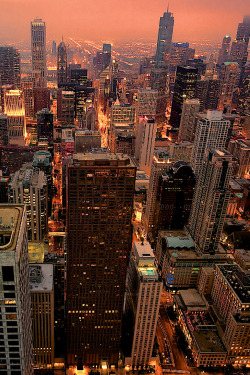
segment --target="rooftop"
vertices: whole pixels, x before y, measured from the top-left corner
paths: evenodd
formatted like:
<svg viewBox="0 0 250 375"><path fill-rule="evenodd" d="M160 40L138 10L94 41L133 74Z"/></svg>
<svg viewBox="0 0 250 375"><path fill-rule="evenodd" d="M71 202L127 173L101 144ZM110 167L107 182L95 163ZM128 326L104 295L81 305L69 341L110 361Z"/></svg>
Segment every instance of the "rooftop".
<svg viewBox="0 0 250 375"><path fill-rule="evenodd" d="M45 263L47 264L42 264L30 265L30 282L31 292L38 292L53 291L53 264L49 264Z"/></svg>
<svg viewBox="0 0 250 375"><path fill-rule="evenodd" d="M77 163L77 161L82 162L87 162L81 164L89 165L98 165L102 166L109 165L127 166L130 164L131 167L135 167L132 161L129 156L125 154L115 153L77 153L73 155L74 162ZM88 162L92 163L88 164Z"/></svg>
<svg viewBox="0 0 250 375"><path fill-rule="evenodd" d="M197 346L198 346L201 353L219 353L226 354L226 350L219 336L216 331L200 331L202 330L193 332L193 335L195 339Z"/></svg>
<svg viewBox="0 0 250 375"><path fill-rule="evenodd" d="M35 242L29 241L28 244L29 259L29 263L33 264L34 263L43 263L44 259L44 254L48 252L49 252L49 245L43 242Z"/></svg>
<svg viewBox="0 0 250 375"><path fill-rule="evenodd" d="M188 249L193 249L195 248L195 244L193 240L185 231L181 230L174 230L170 231L162 231L163 235L160 236L165 237L166 243L168 248L181 249L187 248Z"/></svg>
<svg viewBox="0 0 250 375"><path fill-rule="evenodd" d="M196 307L202 308L206 308L206 305L203 299L199 293L196 289L189 289L187 290L180 290L179 293L180 297L183 302L186 309L191 308L198 308Z"/></svg>
<svg viewBox="0 0 250 375"><path fill-rule="evenodd" d="M224 264L226 265L219 265L217 266L235 293L242 303L250 303L250 277L237 265L228 265Z"/></svg>

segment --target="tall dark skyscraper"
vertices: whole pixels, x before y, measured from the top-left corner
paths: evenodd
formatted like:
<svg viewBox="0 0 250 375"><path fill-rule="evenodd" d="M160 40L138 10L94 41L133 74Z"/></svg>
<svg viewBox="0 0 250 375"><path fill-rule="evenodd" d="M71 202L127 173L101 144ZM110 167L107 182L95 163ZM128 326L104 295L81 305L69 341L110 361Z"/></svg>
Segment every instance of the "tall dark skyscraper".
<svg viewBox="0 0 250 375"><path fill-rule="evenodd" d="M172 39L174 23L174 18L172 13L171 13L167 10L160 19L158 35L157 47L155 59L155 67L158 68L165 68L170 57L172 43Z"/></svg>
<svg viewBox="0 0 250 375"><path fill-rule="evenodd" d="M244 68L246 64L248 56L248 48L250 36L250 16L248 15L249 16L245 16L242 23L239 23L237 33L236 39L232 44L230 55L230 61L236 62L238 63L241 70L241 77L244 72Z"/></svg>
<svg viewBox="0 0 250 375"><path fill-rule="evenodd" d="M65 44L63 41L59 44L57 52L57 72L58 84L65 83L67 82L67 49Z"/></svg>
<svg viewBox="0 0 250 375"><path fill-rule="evenodd" d="M129 157L121 154L75 154L74 158L68 167L67 176L67 298L66 306L67 324L67 364L77 364L80 369L83 364L98 365L105 360L110 364L117 364L121 334L121 325L125 288L126 275L132 240L132 228L131 223L136 169Z"/></svg>
<svg viewBox="0 0 250 375"><path fill-rule="evenodd" d="M183 103L185 99L190 99L194 98L196 86L197 85L198 69L188 66L182 67L184 66L178 66L177 71L174 89L174 93L173 97L171 115L170 120L170 124L174 127L172 128L178 129L180 125L181 116Z"/></svg>
<svg viewBox="0 0 250 375"><path fill-rule="evenodd" d="M167 172L162 175L160 179L159 188L156 207L155 218L156 223L155 227L157 230L170 229L183 229L185 224L187 224L191 208L195 184L195 176L192 168L182 161L179 161Z"/></svg>
<svg viewBox="0 0 250 375"><path fill-rule="evenodd" d="M0 47L0 85L14 85L17 89L20 85L20 55L16 48L10 47Z"/></svg>
<svg viewBox="0 0 250 375"><path fill-rule="evenodd" d="M217 63L220 65L227 61L229 53L231 42L231 37L228 35L226 35L223 39L221 48L219 52L219 55Z"/></svg>

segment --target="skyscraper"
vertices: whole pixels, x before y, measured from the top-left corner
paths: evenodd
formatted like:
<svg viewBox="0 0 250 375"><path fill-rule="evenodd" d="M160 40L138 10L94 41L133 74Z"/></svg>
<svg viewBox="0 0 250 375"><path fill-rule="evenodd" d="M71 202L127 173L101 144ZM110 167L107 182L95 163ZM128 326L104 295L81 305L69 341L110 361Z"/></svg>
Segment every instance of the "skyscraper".
<svg viewBox="0 0 250 375"><path fill-rule="evenodd" d="M202 79L197 81L197 83L195 93L195 98L199 99L200 103L200 112L203 112L207 110L216 110L218 106L220 87L221 83L219 79L215 78L207 78L203 76L200 78Z"/></svg>
<svg viewBox="0 0 250 375"><path fill-rule="evenodd" d="M153 118L143 117L145 118L141 118L137 127L136 141L135 152L135 156L139 162L139 166L140 170L144 170L149 176L150 174L154 152L155 140L156 136L157 126Z"/></svg>
<svg viewBox="0 0 250 375"><path fill-rule="evenodd" d="M9 90L4 93L4 112L7 116L8 128L8 132L9 142L14 144L18 144L24 147L25 141L26 126L25 115L25 111L24 96L22 91L18 90Z"/></svg>
<svg viewBox="0 0 250 375"><path fill-rule="evenodd" d="M158 95L158 91L157 90L153 90L149 88L149 89L144 90L140 90L138 93L138 116L141 117L146 116L155 117L156 115L156 111Z"/></svg>
<svg viewBox="0 0 250 375"><path fill-rule="evenodd" d="M75 93L72 91L64 91L60 89L57 92L57 118L61 123L63 127L68 126L74 124L75 103Z"/></svg>
<svg viewBox="0 0 250 375"><path fill-rule="evenodd" d="M185 99L190 99L194 98L195 90L197 82L198 73L198 69L191 67L187 66L183 67L184 66L178 66L177 69L173 98L172 105L170 120L170 124L176 129L178 129L180 125L181 116L183 103Z"/></svg>
<svg viewBox="0 0 250 375"><path fill-rule="evenodd" d="M231 37L228 35L226 35L223 39L221 48L219 52L219 56L217 62L217 64L221 65L225 62L227 61L229 54L231 42Z"/></svg>
<svg viewBox="0 0 250 375"><path fill-rule="evenodd" d="M42 21L42 19L35 19L35 20L31 22L31 42L32 64L32 70L35 71L39 71L44 81L44 85L46 88L46 69L47 71L46 64L46 27L45 22Z"/></svg>
<svg viewBox="0 0 250 375"><path fill-rule="evenodd" d="M12 47L2 47L1 45L0 50L0 84L3 85L14 85L15 88L19 88L20 84L20 55L17 49L16 49Z"/></svg>
<svg viewBox="0 0 250 375"><path fill-rule="evenodd" d="M163 68L167 66L171 51L172 42L172 38L174 23L174 18L172 13L171 13L167 10L160 19L159 26L158 37L156 54L155 59L155 66L158 70L158 68Z"/></svg>
<svg viewBox="0 0 250 375"><path fill-rule="evenodd" d="M158 318L162 288L163 284L159 277L154 263L155 259L150 243L146 242L134 242L129 264L127 282L127 286L124 323L123 327L124 337L124 347L125 363L134 366L147 366L151 360Z"/></svg>
<svg viewBox="0 0 250 375"><path fill-rule="evenodd" d="M197 122L193 151L192 157L191 164L197 177L198 177L201 171L203 162L203 158L207 149L224 149L227 139L228 131L230 126L230 122L223 119L221 111L207 111L206 115L201 115Z"/></svg>
<svg viewBox="0 0 250 375"><path fill-rule="evenodd" d="M31 241L42 241L47 232L47 183L45 175L43 171L37 170L27 163L19 171L12 175L12 178L9 185L9 202L16 204L26 204L27 210L27 229L28 239Z"/></svg>
<svg viewBox="0 0 250 375"><path fill-rule="evenodd" d="M102 361L106 361L110 364L117 364L121 334L121 323L125 290L126 273L131 246L132 236L131 220L133 209L133 199L136 169L129 157L119 154L75 154L74 158L68 167L67 176L67 271L67 303L66 307L67 321L67 364L76 364L81 368L83 364L99 365Z"/></svg>
<svg viewBox="0 0 250 375"><path fill-rule="evenodd" d="M198 99L188 99L184 101L182 111L180 125L178 136L178 140L181 141L186 141L193 142L195 137L196 126L196 122L197 120L196 115L199 113L200 103Z"/></svg>
<svg viewBox="0 0 250 375"><path fill-rule="evenodd" d="M204 160L198 179L195 190L188 226L189 233L195 241L200 252L213 254L218 251L218 247L223 227L230 195L229 186L229 182L233 172L233 156L224 150L218 150L214 149L213 151L206 150Z"/></svg>
<svg viewBox="0 0 250 375"><path fill-rule="evenodd" d="M28 247L26 225L26 207L22 205L0 204L0 236L1 240L0 263L0 290L1 300L5 302L1 306L1 311L0 320L1 330L0 353L1 372L8 374L12 374L33 375L32 362L33 364L32 350L31 302L30 299L29 274L29 268Z"/></svg>
<svg viewBox="0 0 250 375"><path fill-rule="evenodd" d="M37 128L38 140L40 140L43 138L47 139L45 140L53 141L53 112L46 108L44 109L43 109L37 113Z"/></svg>
<svg viewBox="0 0 250 375"><path fill-rule="evenodd" d="M242 23L239 23L237 33L236 39L232 44L230 55L230 61L233 61L238 63L242 73L244 72L244 68L247 61L248 53L248 48L250 36L250 16L245 16Z"/></svg>
<svg viewBox="0 0 250 375"><path fill-rule="evenodd" d="M62 84L67 82L67 49L65 44L62 40L58 47L57 54L57 78L58 84Z"/></svg>
<svg viewBox="0 0 250 375"><path fill-rule="evenodd" d="M231 113L231 109L234 90L236 88L236 84L239 77L240 72L239 71L239 66L237 62L226 62L222 64L222 65L220 73L220 78L221 82L219 96L219 103L218 108L223 111Z"/></svg>

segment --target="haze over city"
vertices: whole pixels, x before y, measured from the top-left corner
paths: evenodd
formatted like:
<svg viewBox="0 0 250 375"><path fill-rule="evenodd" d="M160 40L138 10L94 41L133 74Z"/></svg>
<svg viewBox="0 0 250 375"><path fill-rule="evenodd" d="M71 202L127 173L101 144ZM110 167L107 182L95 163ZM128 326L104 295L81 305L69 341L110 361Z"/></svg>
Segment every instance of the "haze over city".
<svg viewBox="0 0 250 375"><path fill-rule="evenodd" d="M62 34L76 38L96 40L134 40L140 38L151 40L156 38L159 20L159 13L166 11L168 4L167 0L157 0L153 1L145 0L129 0L125 1L109 0L104 1L100 0L91 1L75 0L1 0L0 29L0 41L5 42L15 42L21 39L29 40L30 26L30 20L37 17L43 19L47 26L47 39L60 39ZM220 41L224 34L229 34L234 39L238 21L249 11L249 0L201 0L170 0L168 9L175 14L175 25L173 37L173 41L211 40Z"/></svg>

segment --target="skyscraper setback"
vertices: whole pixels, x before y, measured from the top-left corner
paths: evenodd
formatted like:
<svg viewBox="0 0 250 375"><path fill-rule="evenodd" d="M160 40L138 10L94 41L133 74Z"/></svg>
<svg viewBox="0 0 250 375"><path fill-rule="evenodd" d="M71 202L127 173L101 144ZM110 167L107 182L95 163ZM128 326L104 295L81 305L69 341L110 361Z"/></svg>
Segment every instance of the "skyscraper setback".
<svg viewBox="0 0 250 375"><path fill-rule="evenodd" d="M66 305L67 317L67 364L77 364L81 366L87 364L97 365L102 361L106 361L110 364L116 364L118 360L118 355L121 336L121 323L125 288L126 274L132 240L132 229L131 224L135 178L135 167L129 158L120 154L75 154L72 163L68 166L67 179L67 232L68 236L67 251L67 301Z"/></svg>
<svg viewBox="0 0 250 375"><path fill-rule="evenodd" d="M42 19L35 19L31 24L31 42L32 64L32 70L35 71L39 71L41 75L44 80L44 86L46 82L46 27L45 22L42 21Z"/></svg>

